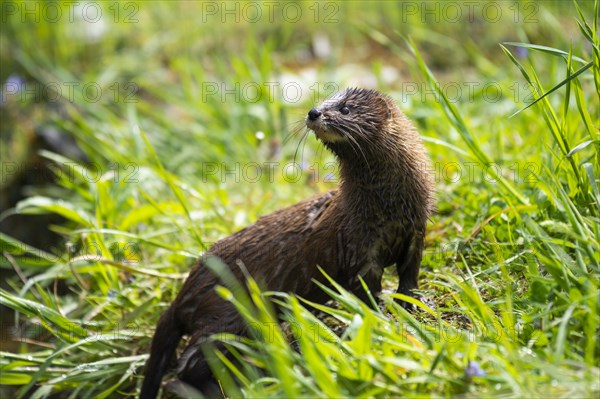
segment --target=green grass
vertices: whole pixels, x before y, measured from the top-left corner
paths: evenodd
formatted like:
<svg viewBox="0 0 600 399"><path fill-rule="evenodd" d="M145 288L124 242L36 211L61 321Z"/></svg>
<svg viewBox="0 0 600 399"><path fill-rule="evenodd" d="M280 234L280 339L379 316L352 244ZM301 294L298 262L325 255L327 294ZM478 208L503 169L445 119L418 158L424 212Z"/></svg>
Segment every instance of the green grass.
<svg viewBox="0 0 600 399"><path fill-rule="evenodd" d="M308 109L332 91L327 82L343 87L366 75L396 99L424 136L433 161L438 193L438 212L430 223L419 288L429 302L411 315L393 303L394 294L382 294L385 310L373 309L339 287L329 293L338 307L316 305L284 293L263 292L250 280L248 298L227 284L218 292L233 302L253 327L251 338L222 336L234 358L213 358L212 365L230 397L412 397L430 396L593 397L599 393L600 326L600 48L597 2L549 4L500 2L504 17L496 23L478 15L472 23L422 21L423 15L380 3L366 10L361 2L319 3L319 20L332 8L337 22L315 24L312 3L303 3L304 18L294 23L278 17L273 23L223 23L217 18L207 18L201 2L150 3L111 14L110 2L103 5L109 28L99 41L86 42L80 35L90 27L81 21L35 22L11 13L1 31L2 82L15 73L37 88L73 82L98 84L105 96L92 103L81 90L53 102L46 94L8 96L2 106L2 163L20 163L36 130L52 125L75 139L91 162L78 162L45 150L39 154L54 164L57 186L29 189L27 198L0 216L6 220L13 214L60 214L66 221L51 228L65 239L58 248L37 249L2 233L0 268L17 272L0 291L0 304L15 310L17 349L0 351L0 393L26 397L107 397L136 395L156 320L174 298L189 268L209 245L268 213L336 185L326 179L333 158L311 136L289 135ZM306 97L291 103L280 89L270 93L270 82L284 83L287 78L302 82ZM332 45L330 58L314 58L309 51L313 36L326 36ZM278 161L272 172L253 180L246 166ZM292 161L314 165L297 176L282 167ZM286 324L279 326L267 297L285 309ZM237 93L206 95L223 81ZM244 84L259 88L262 95L256 101ZM220 171L237 167L239 179ZM318 318L309 311L315 308L327 316ZM394 287L391 272L383 285Z"/></svg>

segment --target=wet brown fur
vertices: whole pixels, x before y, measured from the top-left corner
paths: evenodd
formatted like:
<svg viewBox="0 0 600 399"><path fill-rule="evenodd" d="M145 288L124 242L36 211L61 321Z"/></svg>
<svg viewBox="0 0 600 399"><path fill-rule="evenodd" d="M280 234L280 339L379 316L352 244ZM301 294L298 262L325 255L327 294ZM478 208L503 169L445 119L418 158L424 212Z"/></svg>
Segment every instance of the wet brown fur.
<svg viewBox="0 0 600 399"><path fill-rule="evenodd" d="M317 265L337 281L360 297L365 298L358 276L362 277L374 295L381 290L381 277L385 267L396 263L399 277L398 292L410 295L412 289L416 288L426 224L433 210L433 185L425 149L416 131L391 98L372 90L348 89L327 100L313 112L320 114L314 121L307 117L307 125L339 159L341 183L338 189L314 197L260 218L257 222L218 242L208 251L229 266L236 277L243 278L239 262L257 279L265 283L269 290L291 292L313 301L322 302L328 298L312 281L323 280ZM182 381L199 388L211 378L211 372L199 346L210 335L221 332L244 334L244 324L232 305L218 297L214 290L217 279L200 261L193 269L173 304L159 320L153 341L141 398L154 398L157 394L161 379L181 337L190 334L190 340L178 360L177 373ZM341 113L342 107L348 107L348 114Z"/></svg>

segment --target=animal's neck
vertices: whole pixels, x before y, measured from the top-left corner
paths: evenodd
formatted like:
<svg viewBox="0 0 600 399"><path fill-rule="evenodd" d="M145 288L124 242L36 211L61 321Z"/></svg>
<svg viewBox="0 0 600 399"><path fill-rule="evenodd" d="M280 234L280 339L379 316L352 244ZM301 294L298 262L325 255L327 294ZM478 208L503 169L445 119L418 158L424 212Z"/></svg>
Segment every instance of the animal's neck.
<svg viewBox="0 0 600 399"><path fill-rule="evenodd" d="M424 165L416 165L414 160L406 159L399 153L392 157L370 157L368 163L364 160L341 160L340 171L341 178L340 193L350 212L356 216L374 220L402 218L406 218L416 221L421 219L421 209L427 204L426 189L423 185L424 178L421 169Z"/></svg>
<svg viewBox="0 0 600 399"><path fill-rule="evenodd" d="M429 167L423 146L417 133L409 124L400 121L390 125L386 134L373 135L369 140L362 140L360 145L355 141L350 140L343 142L326 144L338 157L340 164L340 194L347 211L355 217L364 218L365 222L406 219L412 222L419 229L423 228L432 209L432 191Z"/></svg>

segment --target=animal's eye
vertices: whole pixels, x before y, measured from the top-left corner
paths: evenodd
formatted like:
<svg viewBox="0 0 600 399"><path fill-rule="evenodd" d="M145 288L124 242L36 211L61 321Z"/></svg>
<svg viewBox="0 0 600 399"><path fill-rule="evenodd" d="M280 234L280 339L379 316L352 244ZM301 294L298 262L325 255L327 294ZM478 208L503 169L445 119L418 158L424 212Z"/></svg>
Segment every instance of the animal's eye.
<svg viewBox="0 0 600 399"><path fill-rule="evenodd" d="M346 115L350 113L350 111L349 107L345 106L343 106L338 110L344 115Z"/></svg>

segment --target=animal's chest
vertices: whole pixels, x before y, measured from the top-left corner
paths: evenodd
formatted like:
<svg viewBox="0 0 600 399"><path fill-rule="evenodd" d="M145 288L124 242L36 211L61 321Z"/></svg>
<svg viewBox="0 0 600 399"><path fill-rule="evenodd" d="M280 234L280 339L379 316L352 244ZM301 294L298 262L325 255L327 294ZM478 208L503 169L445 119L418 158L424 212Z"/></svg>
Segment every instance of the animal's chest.
<svg viewBox="0 0 600 399"><path fill-rule="evenodd" d="M344 250L355 252L350 248L355 248L356 253L355 255L359 262L353 262L353 266L363 267L367 264L380 268L384 268L390 265L396 261L398 256L402 253L405 241L408 234L408 228L403 223L396 221L383 221L370 223L365 225L360 234L354 235L353 243L349 243Z"/></svg>

